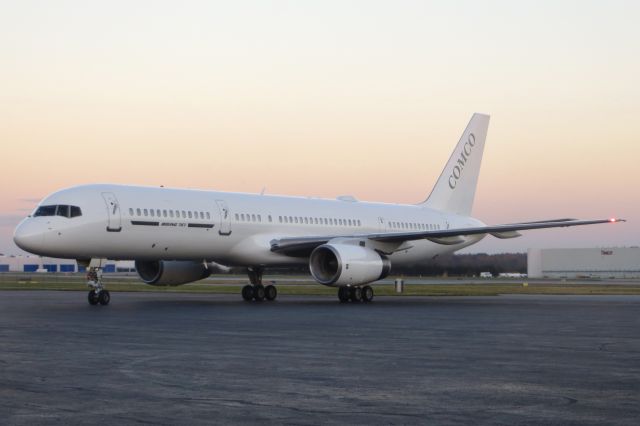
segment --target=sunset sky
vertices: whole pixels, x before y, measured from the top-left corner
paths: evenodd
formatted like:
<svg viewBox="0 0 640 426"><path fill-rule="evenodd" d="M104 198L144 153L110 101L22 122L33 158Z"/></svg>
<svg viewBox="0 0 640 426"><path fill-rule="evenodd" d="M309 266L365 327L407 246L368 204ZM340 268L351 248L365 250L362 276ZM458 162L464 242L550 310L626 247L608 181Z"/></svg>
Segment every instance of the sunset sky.
<svg viewBox="0 0 640 426"><path fill-rule="evenodd" d="M20 253L11 240L14 226L49 192L76 184L108 182L240 191L330 197L348 194L362 200L415 203L425 199L473 112L492 115L473 215L490 224L563 217L590 218L624 217L630 221L625 224L526 233L524 237L503 242L489 237L466 252L526 251L530 247L640 246L640 24L640 2L634 1L440 1L148 1L26 1L0 2L0 141L3 155L0 170L0 253Z"/></svg>

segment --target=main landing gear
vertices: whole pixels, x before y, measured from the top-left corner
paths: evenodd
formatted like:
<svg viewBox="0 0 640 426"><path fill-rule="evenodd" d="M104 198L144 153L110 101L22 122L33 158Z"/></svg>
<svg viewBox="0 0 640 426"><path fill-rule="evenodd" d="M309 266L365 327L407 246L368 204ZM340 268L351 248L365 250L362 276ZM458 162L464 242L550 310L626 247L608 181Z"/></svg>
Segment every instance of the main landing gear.
<svg viewBox="0 0 640 426"><path fill-rule="evenodd" d="M265 301L263 300L274 301L277 297L277 290L275 286L271 284L264 286L262 282L263 269L258 267L248 267L248 273L251 284L245 285L242 289L242 296L245 301Z"/></svg>
<svg viewBox="0 0 640 426"><path fill-rule="evenodd" d="M98 267L90 267L87 274L87 285L92 288L88 294L88 300L89 304L94 306L99 304L105 306L109 304L110 300L110 295L109 291L105 289L102 283L102 268Z"/></svg>
<svg viewBox="0 0 640 426"><path fill-rule="evenodd" d="M351 302L355 303L362 302L371 302L374 297L374 292L372 286L366 285L362 287L358 286L343 286L338 289L338 297L341 303Z"/></svg>

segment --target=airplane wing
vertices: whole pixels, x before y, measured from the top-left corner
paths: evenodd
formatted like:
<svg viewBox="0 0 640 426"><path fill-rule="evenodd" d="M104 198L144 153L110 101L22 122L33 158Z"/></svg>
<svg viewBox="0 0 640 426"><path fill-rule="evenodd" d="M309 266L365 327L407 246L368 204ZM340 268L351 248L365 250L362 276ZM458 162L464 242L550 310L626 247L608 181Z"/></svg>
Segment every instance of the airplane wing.
<svg viewBox="0 0 640 426"><path fill-rule="evenodd" d="M417 240L426 239L438 244L453 245L464 242L463 236L483 234L489 234L498 238L513 238L521 235L517 231L527 230L566 227L607 223L625 222L625 219L617 219L579 220L567 218L550 220L465 228L429 231L403 232L386 232L366 234L355 234L323 236L289 237L271 240L271 251L295 257L307 257L318 246L326 243L335 238L364 238L385 243L400 243Z"/></svg>

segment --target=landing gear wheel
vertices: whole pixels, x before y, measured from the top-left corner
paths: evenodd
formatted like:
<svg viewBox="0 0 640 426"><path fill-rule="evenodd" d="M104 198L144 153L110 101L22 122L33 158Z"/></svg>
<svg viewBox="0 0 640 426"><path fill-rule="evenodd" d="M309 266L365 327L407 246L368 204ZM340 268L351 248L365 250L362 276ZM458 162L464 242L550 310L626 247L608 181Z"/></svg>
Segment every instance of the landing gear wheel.
<svg viewBox="0 0 640 426"><path fill-rule="evenodd" d="M256 301L263 301L265 298L265 288L262 284L258 284L253 286L253 296Z"/></svg>
<svg viewBox="0 0 640 426"><path fill-rule="evenodd" d="M90 290L88 293L88 300L89 304L94 306L98 304L99 302L99 297L95 290Z"/></svg>
<svg viewBox="0 0 640 426"><path fill-rule="evenodd" d="M110 300L110 295L109 291L105 290L101 290L98 296L98 300L101 305L105 306L109 304Z"/></svg>
<svg viewBox="0 0 640 426"><path fill-rule="evenodd" d="M341 303L345 303L349 301L350 295L350 291L349 287L340 287L338 290L338 297Z"/></svg>
<svg viewBox="0 0 640 426"><path fill-rule="evenodd" d="M365 302L370 302L372 301L374 296L374 292L372 287L367 285L362 288L362 301Z"/></svg>
<svg viewBox="0 0 640 426"><path fill-rule="evenodd" d="M249 285L245 285L242 289L242 296L245 301L250 301L253 299L254 295L254 288L253 286L248 284Z"/></svg>
<svg viewBox="0 0 640 426"><path fill-rule="evenodd" d="M351 287L350 290L350 300L355 303L362 301L362 289L359 287Z"/></svg>
<svg viewBox="0 0 640 426"><path fill-rule="evenodd" d="M277 290L275 286L273 285L267 285L265 288L265 296L268 301L272 301L276 299L277 295Z"/></svg>

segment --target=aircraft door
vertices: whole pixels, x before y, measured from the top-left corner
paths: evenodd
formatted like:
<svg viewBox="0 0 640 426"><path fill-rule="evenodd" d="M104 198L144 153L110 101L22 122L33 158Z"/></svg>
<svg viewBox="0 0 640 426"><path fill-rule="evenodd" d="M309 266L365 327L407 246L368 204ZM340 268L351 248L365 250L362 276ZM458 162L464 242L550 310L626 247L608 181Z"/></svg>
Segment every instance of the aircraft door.
<svg viewBox="0 0 640 426"><path fill-rule="evenodd" d="M387 231L387 224L386 220L382 217L378 217L379 232L383 232Z"/></svg>
<svg viewBox="0 0 640 426"><path fill-rule="evenodd" d="M216 204L217 204L220 216L220 220L219 235L231 235L231 219L229 209L226 201L222 200L216 200Z"/></svg>
<svg viewBox="0 0 640 426"><path fill-rule="evenodd" d="M107 232L120 232L122 228L121 223L121 213L120 206L116 197L114 193L106 192L101 194L106 204L107 211L108 215Z"/></svg>

